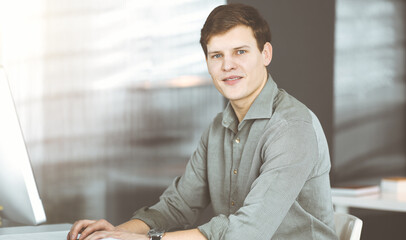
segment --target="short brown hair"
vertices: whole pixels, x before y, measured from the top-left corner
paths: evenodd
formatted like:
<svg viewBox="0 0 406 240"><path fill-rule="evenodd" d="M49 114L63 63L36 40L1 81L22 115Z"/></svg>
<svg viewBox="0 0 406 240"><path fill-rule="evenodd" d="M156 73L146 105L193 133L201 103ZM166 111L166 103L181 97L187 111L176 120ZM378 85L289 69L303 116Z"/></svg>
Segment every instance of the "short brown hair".
<svg viewBox="0 0 406 240"><path fill-rule="evenodd" d="M201 30L201 34L200 43L207 58L207 46L208 42L212 36L225 33L231 29L239 25L243 25L247 26L251 28L254 34L259 50L262 51L265 43L271 41L271 35L268 23L266 21L259 13L256 9L250 6L242 4L230 4L226 5L222 5L217 7L209 14L203 27Z"/></svg>

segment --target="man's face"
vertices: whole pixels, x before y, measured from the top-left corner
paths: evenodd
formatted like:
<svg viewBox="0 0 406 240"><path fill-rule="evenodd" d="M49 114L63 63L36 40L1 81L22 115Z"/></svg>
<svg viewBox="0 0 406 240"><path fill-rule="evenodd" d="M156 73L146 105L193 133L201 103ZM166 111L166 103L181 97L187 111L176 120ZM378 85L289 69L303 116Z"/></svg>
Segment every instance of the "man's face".
<svg viewBox="0 0 406 240"><path fill-rule="evenodd" d="M232 104L242 107L246 104L250 105L263 88L268 78L267 74L266 67L270 63L272 56L272 48L270 43L266 43L262 52L258 48L256 40L250 27L240 25L235 27L223 34L214 36L209 39L207 46L208 53L206 59L209 72L218 91L225 97L230 100Z"/></svg>

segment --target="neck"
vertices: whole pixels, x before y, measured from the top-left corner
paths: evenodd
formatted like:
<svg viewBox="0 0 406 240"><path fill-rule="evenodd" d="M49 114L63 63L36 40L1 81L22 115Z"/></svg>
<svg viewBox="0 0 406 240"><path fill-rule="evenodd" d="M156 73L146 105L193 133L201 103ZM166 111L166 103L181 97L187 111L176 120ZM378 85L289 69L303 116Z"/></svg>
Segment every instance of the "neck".
<svg viewBox="0 0 406 240"><path fill-rule="evenodd" d="M234 102L230 102L232 107L233 107L235 113L237 117L239 122L241 122L244 118L248 111L251 105L250 106L246 106L242 105L242 106L239 105Z"/></svg>

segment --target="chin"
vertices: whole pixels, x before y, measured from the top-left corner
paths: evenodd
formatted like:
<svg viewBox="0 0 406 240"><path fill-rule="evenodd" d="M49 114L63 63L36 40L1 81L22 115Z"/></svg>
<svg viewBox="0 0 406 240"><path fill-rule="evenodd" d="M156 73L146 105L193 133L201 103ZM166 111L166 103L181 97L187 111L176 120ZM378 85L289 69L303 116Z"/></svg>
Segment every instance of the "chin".
<svg viewBox="0 0 406 240"><path fill-rule="evenodd" d="M229 94L230 95L223 95L224 97L230 101L236 101L241 99L242 98L241 96Z"/></svg>

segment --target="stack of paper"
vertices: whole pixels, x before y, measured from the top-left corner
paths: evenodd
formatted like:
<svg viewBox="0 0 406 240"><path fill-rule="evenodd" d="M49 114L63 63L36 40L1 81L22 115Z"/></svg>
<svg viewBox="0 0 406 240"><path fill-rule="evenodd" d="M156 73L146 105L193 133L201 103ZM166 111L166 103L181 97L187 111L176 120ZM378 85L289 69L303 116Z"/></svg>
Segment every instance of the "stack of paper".
<svg viewBox="0 0 406 240"><path fill-rule="evenodd" d="M381 186L382 192L387 193L397 193L395 194L401 193L405 193L406 195L406 177L386 177L388 178L383 178L381 181Z"/></svg>
<svg viewBox="0 0 406 240"><path fill-rule="evenodd" d="M332 190L332 195L339 196L360 196L372 194L376 194L380 192L380 187L377 185L369 185L365 186L364 185L360 186L351 186L333 187Z"/></svg>

